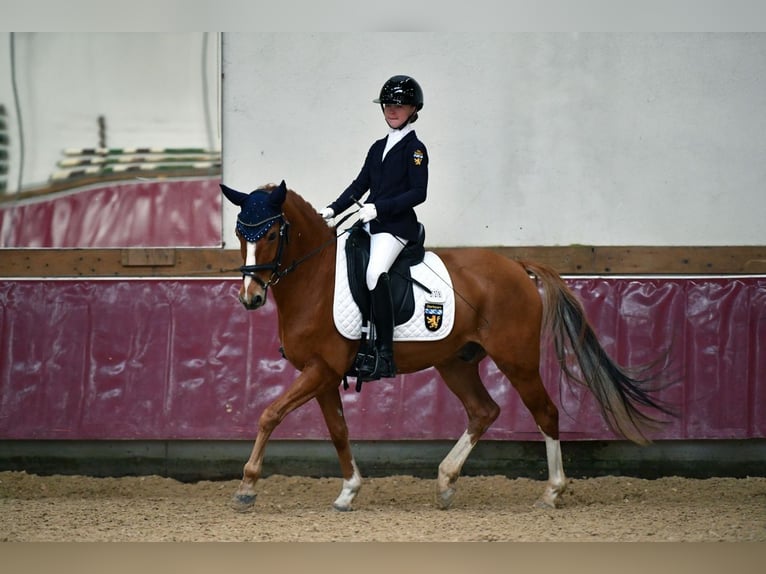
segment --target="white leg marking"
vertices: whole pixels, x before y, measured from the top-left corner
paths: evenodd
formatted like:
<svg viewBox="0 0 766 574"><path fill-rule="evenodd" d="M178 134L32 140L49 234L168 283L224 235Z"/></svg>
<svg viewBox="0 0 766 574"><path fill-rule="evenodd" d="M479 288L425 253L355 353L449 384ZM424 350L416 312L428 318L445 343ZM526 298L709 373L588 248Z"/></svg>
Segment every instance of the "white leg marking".
<svg viewBox="0 0 766 574"><path fill-rule="evenodd" d="M546 451L549 475L548 483L542 496L535 505L550 508L555 508L559 495L565 491L567 483L563 468L563 461L561 453L560 441L552 438L541 431L545 439Z"/></svg>
<svg viewBox="0 0 766 574"><path fill-rule="evenodd" d="M475 445L470 434L466 430L460 438L440 464L439 468L437 486L440 506L445 509L451 505L455 492L454 486L459 477L462 467Z"/></svg>
<svg viewBox="0 0 766 574"><path fill-rule="evenodd" d="M352 503L359 491L362 483L362 478L358 468L354 459L352 459L353 471L352 477L348 480L344 479L341 492L333 504L333 506L336 510L343 511L351 510Z"/></svg>

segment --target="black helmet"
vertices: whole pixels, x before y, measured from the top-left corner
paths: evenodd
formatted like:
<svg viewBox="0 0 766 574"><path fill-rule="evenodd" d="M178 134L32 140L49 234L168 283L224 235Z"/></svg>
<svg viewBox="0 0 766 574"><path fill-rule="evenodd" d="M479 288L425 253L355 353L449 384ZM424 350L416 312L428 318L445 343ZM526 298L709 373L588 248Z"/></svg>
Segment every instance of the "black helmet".
<svg viewBox="0 0 766 574"><path fill-rule="evenodd" d="M396 75L387 80L381 89L379 98L373 100L374 103L387 104L412 105L416 107L416 112L423 108L423 93L421 87L412 77L404 75Z"/></svg>

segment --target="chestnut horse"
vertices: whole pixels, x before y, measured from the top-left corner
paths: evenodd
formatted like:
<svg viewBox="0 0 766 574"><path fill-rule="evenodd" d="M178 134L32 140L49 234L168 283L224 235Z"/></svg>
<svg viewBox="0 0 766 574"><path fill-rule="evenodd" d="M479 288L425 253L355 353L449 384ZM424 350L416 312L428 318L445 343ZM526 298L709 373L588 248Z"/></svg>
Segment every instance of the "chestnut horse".
<svg viewBox="0 0 766 574"><path fill-rule="evenodd" d="M536 505L554 508L567 485L560 449L558 411L544 387L540 374L541 337L545 328L550 333L563 375L593 391L608 426L621 436L640 444L648 443L647 432L663 421L655 415L671 411L651 394L659 387L650 387L651 376L641 377L617 365L601 347L577 299L554 269L539 263L511 260L485 248L439 250L451 277L455 296L454 324L449 335L438 341L394 342L397 373L406 374L434 367L464 407L469 421L463 434L438 467L438 505L448 509L453 499L461 469L476 444L501 411L486 389L479 375L479 362L488 355L515 388L545 439L549 481ZM338 511L350 510L363 481L351 450L339 387L354 361L360 342L342 337L334 324L333 313L337 236L314 208L282 182L279 186L269 185L246 194L221 185L225 197L240 208L237 229L244 265L239 300L249 311L263 306L270 288L277 306L279 335L285 358L301 373L283 394L266 407L260 416L254 445L232 503L241 512L253 508L267 440L286 415L312 399L317 399L338 456L343 479L341 490L333 505Z"/></svg>

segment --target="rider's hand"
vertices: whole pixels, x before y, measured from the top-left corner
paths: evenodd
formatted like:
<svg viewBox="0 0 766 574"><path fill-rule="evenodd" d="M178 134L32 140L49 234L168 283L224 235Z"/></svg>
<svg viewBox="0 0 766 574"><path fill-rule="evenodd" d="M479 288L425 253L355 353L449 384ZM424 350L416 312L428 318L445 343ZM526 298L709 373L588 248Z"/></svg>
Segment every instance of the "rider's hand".
<svg viewBox="0 0 766 574"><path fill-rule="evenodd" d="M332 221L335 214L333 209L329 207L324 207L319 213L323 218L328 225L332 227Z"/></svg>
<svg viewBox="0 0 766 574"><path fill-rule="evenodd" d="M377 211L375 205L370 203L367 203L361 207L358 213L359 218L364 224L377 218Z"/></svg>

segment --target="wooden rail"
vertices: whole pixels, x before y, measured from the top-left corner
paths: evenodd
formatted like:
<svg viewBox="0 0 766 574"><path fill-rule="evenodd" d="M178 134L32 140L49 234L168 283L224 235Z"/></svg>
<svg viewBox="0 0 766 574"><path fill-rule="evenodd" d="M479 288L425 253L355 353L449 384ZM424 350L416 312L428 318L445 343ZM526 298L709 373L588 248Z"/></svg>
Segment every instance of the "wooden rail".
<svg viewBox="0 0 766 574"><path fill-rule="evenodd" d="M757 274L766 273L766 246L534 246L490 247L508 258L527 259L549 264L563 275L641 275L646 274L669 275L702 275ZM38 277L238 277L237 269L242 264L238 250L215 248L178 248L132 249L0 249L0 277L9 278Z"/></svg>

